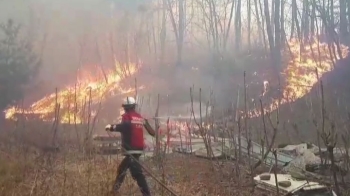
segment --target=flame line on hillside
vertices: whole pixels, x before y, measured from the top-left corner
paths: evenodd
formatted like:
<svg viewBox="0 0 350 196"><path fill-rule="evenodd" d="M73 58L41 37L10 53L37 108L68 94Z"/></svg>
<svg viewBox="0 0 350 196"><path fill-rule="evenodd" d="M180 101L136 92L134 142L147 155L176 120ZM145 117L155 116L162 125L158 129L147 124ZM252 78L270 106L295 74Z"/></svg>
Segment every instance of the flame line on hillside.
<svg viewBox="0 0 350 196"><path fill-rule="evenodd" d="M56 93L49 94L31 105L28 109L21 108L14 106L6 110L5 110L6 119L17 119L16 114L33 114L45 121L52 121L56 105L56 99L57 97L57 102L60 106L60 121L63 123L76 123L78 124L83 123L85 116L87 104L94 105L99 103L107 98L130 93L135 91L136 89L131 88L127 89L120 87L122 80L135 74L140 67L135 64L130 64L128 67L128 73L126 77L122 77L121 72L122 66L116 66L116 70L108 72L106 76L107 78L107 83L105 79L92 79L84 76L80 79L78 79L76 84L67 87ZM93 109L90 108L90 117L94 117L96 114ZM140 89L145 88L142 85Z"/></svg>
<svg viewBox="0 0 350 196"><path fill-rule="evenodd" d="M267 107L264 107L264 112L266 113L271 112L275 110L280 106L287 103L292 103L308 94L314 86L318 82L322 75L332 70L333 68L333 54L330 54L327 43L321 43L315 39L307 45L305 45L301 54L300 48L301 43L297 40L293 40L289 42L289 52L292 54L285 54L290 58L288 62L286 67L281 74L286 75L286 84L282 92L282 98L273 100ZM261 115L261 110L255 109L248 112L249 117L257 117ZM348 57L348 46L340 45L342 56L344 58ZM319 51L316 54L315 51Z"/></svg>

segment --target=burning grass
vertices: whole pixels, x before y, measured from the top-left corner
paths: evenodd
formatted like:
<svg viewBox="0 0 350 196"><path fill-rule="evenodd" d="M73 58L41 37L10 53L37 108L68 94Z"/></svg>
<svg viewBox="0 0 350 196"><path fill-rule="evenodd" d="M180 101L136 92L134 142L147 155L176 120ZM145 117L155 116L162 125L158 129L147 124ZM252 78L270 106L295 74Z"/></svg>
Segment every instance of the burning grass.
<svg viewBox="0 0 350 196"><path fill-rule="evenodd" d="M60 113L60 121L63 123L74 124L78 123L79 124L85 122L86 117L83 116L86 111L90 110L91 115L95 116L98 111L97 105L108 97L112 97L116 95L123 95L134 91L134 88L123 88L120 84L124 78L130 77L138 71L140 65L136 64L131 64L127 66L124 66L117 64L115 70L111 70L106 73L104 72L100 74L100 78L96 76L92 78L87 75L89 74L80 74L77 78L76 84L71 85L61 90L56 90L56 92L48 95L37 101L28 108L23 108L11 107L5 111L7 119L16 119L16 114L32 114L36 115L41 119L47 121L54 121L54 117L57 109L57 107Z"/></svg>
<svg viewBox="0 0 350 196"><path fill-rule="evenodd" d="M319 41L315 40L301 47L302 44L296 40L288 42L289 46L285 52L286 66L282 72L282 75L285 81L283 86L281 83L282 90L279 99L274 100L264 108L267 113L275 110L280 106L284 104L290 104L307 95L325 73L332 71L334 67L335 59L340 59L329 52L329 45L326 43L320 43ZM346 58L348 55L348 47L340 44L341 56ZM259 109L256 109L250 112L251 117L257 117L261 115ZM269 86L264 88L263 95L268 93ZM276 87L280 89L280 86Z"/></svg>

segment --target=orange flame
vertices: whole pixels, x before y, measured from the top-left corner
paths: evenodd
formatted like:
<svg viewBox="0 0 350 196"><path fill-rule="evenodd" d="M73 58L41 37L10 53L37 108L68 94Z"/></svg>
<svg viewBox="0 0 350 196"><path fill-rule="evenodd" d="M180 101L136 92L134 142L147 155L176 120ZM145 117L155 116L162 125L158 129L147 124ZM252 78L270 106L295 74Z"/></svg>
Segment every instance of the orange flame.
<svg viewBox="0 0 350 196"><path fill-rule="evenodd" d="M333 66L332 60L335 58L330 54L327 43L321 43L316 40L309 44L304 44L304 49L300 50L301 43L297 40L293 40L289 42L290 50L285 51L286 55L291 57L286 68L282 73L286 78L286 84L283 89L282 96L281 100L275 100L269 105L265 108L265 112L269 112L273 111L277 109L279 104L291 103L304 96L310 92L312 88L324 74L332 70ZM342 57L346 57L348 54L348 46L340 45ZM261 115L261 111L255 109L249 113L249 117L256 117Z"/></svg>
<svg viewBox="0 0 350 196"><path fill-rule="evenodd" d="M115 70L109 71L104 79L92 79L84 76L78 79L76 85L69 86L59 92L48 95L34 103L27 109L21 109L14 107L7 109L5 113L7 119L16 119L16 114L35 114L41 119L47 121L53 121L55 117L55 112L58 107L60 122L65 123L83 123L88 117L88 113L90 113L89 117L93 117L96 115L96 111L92 107L104 100L109 96L127 94L132 92L136 89L124 89L120 87L120 83L124 78L129 77L136 73L140 67L136 64L130 64L127 69L127 71L125 71L124 67L117 64Z"/></svg>

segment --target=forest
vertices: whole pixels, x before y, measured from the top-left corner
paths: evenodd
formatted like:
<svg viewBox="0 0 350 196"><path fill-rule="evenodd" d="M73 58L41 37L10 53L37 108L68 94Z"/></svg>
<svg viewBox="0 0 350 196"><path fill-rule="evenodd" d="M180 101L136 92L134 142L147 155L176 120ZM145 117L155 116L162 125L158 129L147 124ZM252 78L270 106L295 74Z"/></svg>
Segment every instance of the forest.
<svg viewBox="0 0 350 196"><path fill-rule="evenodd" d="M112 195L111 188L120 159L120 153L100 154L97 136L106 138L105 144L116 138L117 147L120 136L107 133L104 129L105 124L117 122L123 112L120 106L125 95L137 98L139 112L150 120L157 133L155 138L145 137L147 149L141 162L153 195L272 195L269 191L258 188L254 177L261 173L288 174L300 172L310 180L323 184L339 195L349 195L350 139L349 85L350 61L348 56L350 41L350 1L344 0L117 0L69 0L55 1L31 0L24 2L18 0L8 1L2 0L0 6L0 108L3 112L0 116L0 195ZM307 146L307 150L289 156L301 163L290 161L279 165L288 146L297 146L303 144ZM119 195L138 195L138 187L129 175ZM316 163L330 172L325 175L316 175L307 172L308 162ZM276 183L273 194L284 195L283 188ZM196 153L203 152L204 160ZM216 152L225 157L216 158Z"/></svg>

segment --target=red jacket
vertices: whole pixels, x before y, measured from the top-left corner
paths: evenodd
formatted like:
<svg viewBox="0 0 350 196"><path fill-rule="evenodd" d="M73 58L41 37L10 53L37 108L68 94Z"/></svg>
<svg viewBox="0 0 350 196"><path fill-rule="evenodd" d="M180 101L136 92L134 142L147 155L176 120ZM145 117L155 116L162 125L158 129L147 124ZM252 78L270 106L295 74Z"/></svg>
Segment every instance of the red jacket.
<svg viewBox="0 0 350 196"><path fill-rule="evenodd" d="M147 120L143 118L140 114L135 111L130 111L128 112L123 114L122 117L122 121L121 123L117 125L113 125L111 131L116 131L121 133L122 141L122 146L123 150L125 150L127 154L141 154L145 147L143 128L145 127L149 134L153 136L156 134L149 124Z"/></svg>
<svg viewBox="0 0 350 196"><path fill-rule="evenodd" d="M126 129L122 134L122 136L123 148L127 150L143 150L145 146L144 143L144 137L143 133L144 121L143 117L141 115L134 111L129 111L131 112L125 113L122 116L122 123L131 124L131 126Z"/></svg>

